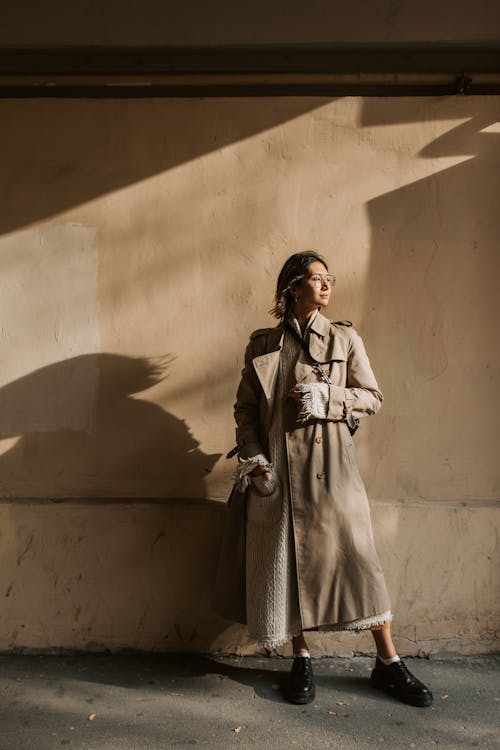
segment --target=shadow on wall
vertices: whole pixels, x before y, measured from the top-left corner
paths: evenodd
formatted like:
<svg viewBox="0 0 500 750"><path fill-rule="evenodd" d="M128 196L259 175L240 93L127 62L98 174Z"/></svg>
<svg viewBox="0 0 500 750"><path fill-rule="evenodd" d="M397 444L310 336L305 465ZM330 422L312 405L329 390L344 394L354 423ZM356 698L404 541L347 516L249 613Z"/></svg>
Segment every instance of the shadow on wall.
<svg viewBox="0 0 500 750"><path fill-rule="evenodd" d="M0 584L5 596L1 619L0 651L25 648L181 650L207 650L223 628L212 610L212 592L223 511L222 504L206 500L205 479L220 455L205 455L184 421L138 396L167 377L171 357L148 359L105 354L87 354L47 366L0 388L0 447L15 441L0 457L0 487L1 549Z"/></svg>
<svg viewBox="0 0 500 750"><path fill-rule="evenodd" d="M258 107L252 99L241 100L236 112L232 99L209 99L204 102L204 117L201 123L186 123L184 99L171 100L167 109L162 100L131 101L47 100L18 101L0 105L0 142L6 151L2 159L5 183L16 187L4 191L0 216L0 235L49 217L102 195L112 192L271 128L303 114L318 106L314 98L289 98L276 106L272 100L264 99Z"/></svg>
<svg viewBox="0 0 500 750"><path fill-rule="evenodd" d="M185 422L157 405L136 396L167 378L170 356L151 360L108 354L87 354L46 366L3 387L0 391L0 435L4 438L17 438L16 442L0 456L1 495L5 496L32 497L99 497L122 496L138 498L202 498L206 496L204 481L220 454L204 455Z"/></svg>
<svg viewBox="0 0 500 750"><path fill-rule="evenodd" d="M361 125L390 127L410 123L418 138L417 123L424 123L427 131L435 122L440 134L414 154L388 152L388 169L402 170L397 159L419 160L422 175L422 160L441 160L428 164L429 175L411 180L411 171L406 171L407 184L370 200L367 205L371 229L370 260L364 297L363 330L367 331L374 362L386 399L374 429L381 435L370 442L374 475L370 478L371 498L398 498L404 502L429 503L420 516L430 535L436 521L432 506L435 501L470 502L498 498L496 425L500 417L497 398L498 358L495 346L499 316L497 282L500 269L497 247L500 230L500 215L497 204L500 191L499 134L489 127L499 119L498 101L481 99L479 108L477 101L419 99L404 102L364 100ZM416 623L426 622L436 632L456 608L457 589L470 601L475 598L477 576L473 571L463 574L464 551L452 543L443 545L439 557L440 580L434 586L432 616L429 620L429 601L421 589L435 578L436 556L422 556L421 537L402 523L403 513L386 514L384 562L400 632L411 632ZM462 571L459 587L452 571Z"/></svg>
<svg viewBox="0 0 500 750"><path fill-rule="evenodd" d="M392 468L385 467L382 452L373 464L396 477L391 496L412 500L450 499L466 501L498 497L492 467L496 466L494 426L498 400L495 395L496 351L492 346L498 321L498 295L496 287L500 269L497 247L500 230L500 215L497 204L500 191L499 132L489 128L499 119L498 100L481 100L480 116L476 102L453 99L405 102L364 100L362 122L364 126L423 123L459 121L417 152L419 159L453 159L452 165L429 164L431 174L371 200L368 205L372 234L370 267L364 299L366 323L374 351L383 352L384 360L378 370L388 398L379 423L393 421L386 434L399 437L390 449ZM376 327L371 330L371 310L376 310ZM484 419L484 403L490 404L488 421ZM467 403L466 427L464 431L464 397ZM386 288L388 293L382 298L379 290ZM387 442L378 449L388 450ZM473 385L481 382L480 391Z"/></svg>
<svg viewBox="0 0 500 750"><path fill-rule="evenodd" d="M2 582L9 593L3 625L8 648L32 644L37 647L127 647L207 650L222 627L211 611L211 594L223 508L206 500L205 480L219 456L205 454L184 420L142 397L143 392L167 375L169 359L161 363L109 354L85 354L42 367L0 389L0 450L0 496L11 499L2 533ZM296 118L319 105L316 99L260 100L259 107L252 101L208 100L203 103L203 120L187 124L185 102L172 100L167 109L162 101L28 101L0 104L0 142L4 148L0 235L25 227L150 177ZM123 246L117 237L121 226L114 226L108 259L100 257L101 325L111 317L105 302L117 303L107 286L125 289L121 275ZM56 505L16 505L16 498L29 498L77 500ZM167 500L151 510L150 499ZM110 506L105 501L118 498L126 502ZM125 304L130 305L133 285L129 286ZM46 633L38 637L41 621Z"/></svg>

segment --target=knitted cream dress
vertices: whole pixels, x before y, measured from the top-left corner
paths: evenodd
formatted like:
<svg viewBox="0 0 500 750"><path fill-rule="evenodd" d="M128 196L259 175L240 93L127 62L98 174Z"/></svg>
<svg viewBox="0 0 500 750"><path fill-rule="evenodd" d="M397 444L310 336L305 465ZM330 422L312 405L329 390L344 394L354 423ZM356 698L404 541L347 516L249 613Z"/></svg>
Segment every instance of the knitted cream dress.
<svg viewBox="0 0 500 750"><path fill-rule="evenodd" d="M287 394L293 386L294 368L302 349L293 336L286 332L281 353L276 387L275 404L269 436L270 460L275 474L280 480L281 485L273 496L257 499L250 494L248 501L246 558L246 588L248 628L251 637L270 649L283 645L301 631L297 578L285 437L286 424L293 409L296 418L296 406ZM262 523L252 505L261 504L266 513L266 504L274 519L272 524Z"/></svg>

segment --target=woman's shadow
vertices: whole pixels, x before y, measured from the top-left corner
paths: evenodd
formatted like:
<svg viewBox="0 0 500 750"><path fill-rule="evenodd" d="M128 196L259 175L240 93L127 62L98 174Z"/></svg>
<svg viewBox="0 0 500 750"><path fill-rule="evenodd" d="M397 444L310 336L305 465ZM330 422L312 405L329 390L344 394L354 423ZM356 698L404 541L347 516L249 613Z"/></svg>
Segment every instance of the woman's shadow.
<svg viewBox="0 0 500 750"><path fill-rule="evenodd" d="M153 359L137 358L104 353L82 355L43 367L0 388L0 439L9 439L0 458L0 491L3 497L80 499L95 498L179 498L202 499L206 497L205 478L219 458L219 454L205 454L183 420L152 402L135 396L165 381L172 358L168 356Z"/></svg>
<svg viewBox="0 0 500 750"><path fill-rule="evenodd" d="M11 620L38 629L42 620L48 632L57 619L57 638L65 637L78 648L102 650L109 647L162 648L174 642L180 650L193 641L205 648L220 626L209 606L209 595L199 593L212 585L217 547L216 534L221 525L220 503L206 499L205 479L220 455L205 453L183 420L160 407L171 358L135 358L110 354L87 354L47 365L0 388L0 502L7 506L3 518L3 537L12 525L12 544L2 544L2 575L8 586L5 604ZM31 587L42 602L52 602L45 610L30 607L26 612L16 592ZM9 643L18 646L18 629L14 628ZM22 510L25 505L44 506L43 510ZM131 507L144 504L144 512Z"/></svg>

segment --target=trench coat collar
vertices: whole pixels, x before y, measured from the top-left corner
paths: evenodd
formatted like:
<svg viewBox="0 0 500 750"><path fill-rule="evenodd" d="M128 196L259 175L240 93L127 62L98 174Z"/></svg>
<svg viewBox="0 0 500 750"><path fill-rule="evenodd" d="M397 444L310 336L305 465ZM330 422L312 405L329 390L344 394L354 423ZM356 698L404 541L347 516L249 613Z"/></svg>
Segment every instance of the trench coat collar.
<svg viewBox="0 0 500 750"><path fill-rule="evenodd" d="M321 363L327 363L335 361L346 361L346 342L344 337L337 327L333 327L331 321L319 312L309 328L310 332L307 341L309 352L312 358Z"/></svg>
<svg viewBox="0 0 500 750"><path fill-rule="evenodd" d="M346 360L345 343L342 336L334 332L330 320L318 312L313 321L309 327L305 342L308 347L312 359L322 363ZM254 367L270 409L272 409L279 365L280 353L283 343L285 329L282 324L269 331L266 347L268 351L264 354L258 356L253 359ZM301 380L304 374L310 370L310 364L305 361L302 353L297 364L301 372L296 372L297 379ZM300 369L305 367L304 373Z"/></svg>
<svg viewBox="0 0 500 750"><path fill-rule="evenodd" d="M305 342L312 359L324 364L337 361L341 362L347 360L345 342L344 337L332 328L332 323L319 312L309 327ZM267 342L267 352L258 356L253 359L254 368L265 395L270 411L272 411L278 374L280 354L285 334L285 329L283 325L278 325L269 332ZM297 380L301 380L307 372L311 365L304 360L304 355L300 355L297 363L296 374Z"/></svg>
<svg viewBox="0 0 500 750"><path fill-rule="evenodd" d="M328 319L318 311L314 319L309 328L309 330L314 332L322 337L327 336L330 332L331 327L331 323L329 319Z"/></svg>

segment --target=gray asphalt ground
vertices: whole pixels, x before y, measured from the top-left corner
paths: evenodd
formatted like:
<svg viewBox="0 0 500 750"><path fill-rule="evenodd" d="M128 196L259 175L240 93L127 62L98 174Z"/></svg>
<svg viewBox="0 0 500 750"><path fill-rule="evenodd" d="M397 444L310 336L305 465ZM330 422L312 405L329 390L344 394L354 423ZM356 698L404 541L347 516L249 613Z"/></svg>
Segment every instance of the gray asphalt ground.
<svg viewBox="0 0 500 750"><path fill-rule="evenodd" d="M373 659L361 657L314 660L317 701L307 706L289 705L281 693L292 661L274 658L131 655L36 656L16 655L0 656L0 750L166 750L174 750L188 747L284 749L335 748L339 750L372 750L376 748L450 750L461 748L500 749L500 656L433 659L406 659L407 664L416 675L432 687L435 699L431 708L414 708L400 703L373 689L368 681Z"/></svg>

